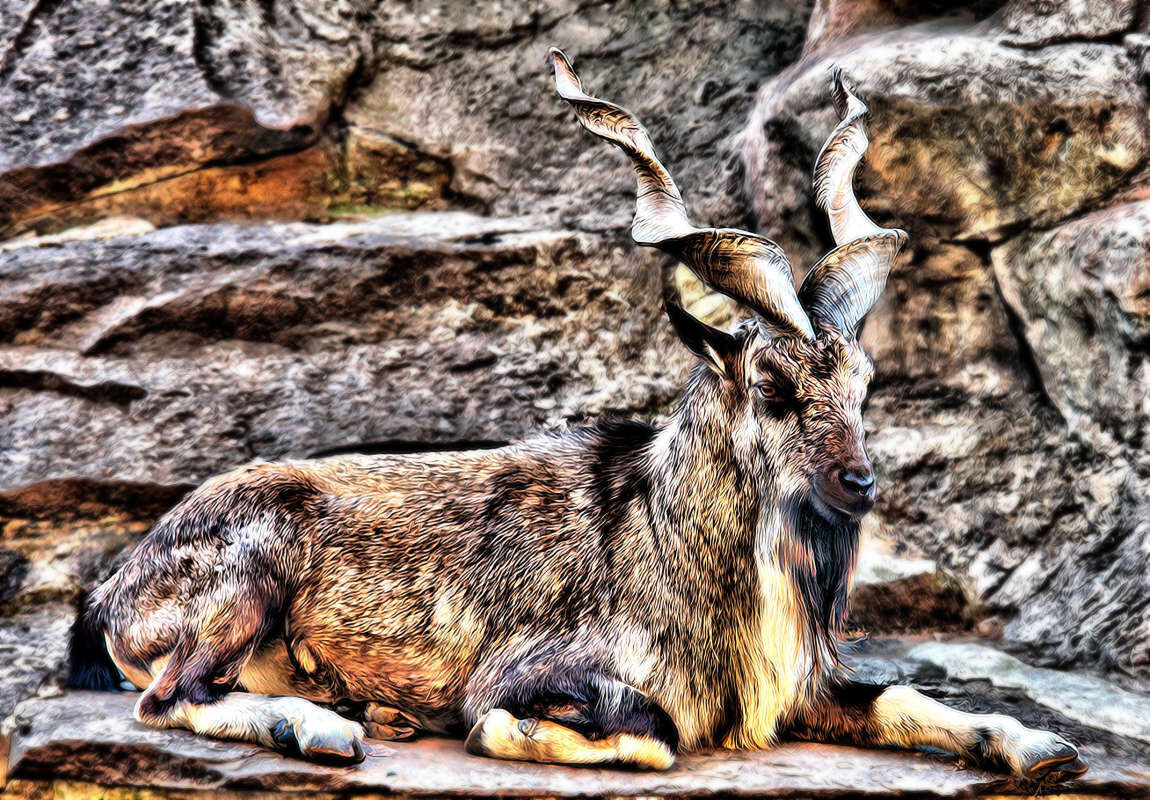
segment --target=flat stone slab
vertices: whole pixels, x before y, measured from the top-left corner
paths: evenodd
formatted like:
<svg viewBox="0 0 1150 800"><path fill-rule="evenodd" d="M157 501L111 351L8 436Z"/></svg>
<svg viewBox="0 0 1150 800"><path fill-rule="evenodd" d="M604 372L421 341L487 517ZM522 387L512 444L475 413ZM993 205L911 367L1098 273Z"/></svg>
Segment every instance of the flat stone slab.
<svg viewBox="0 0 1150 800"><path fill-rule="evenodd" d="M982 771L957 768L954 762L922 754L790 742L770 750L746 752L719 751L681 756L674 769L661 773L524 764L467 756L460 741L434 737L403 744L369 741L367 760L354 767L323 767L279 755L253 746L204 739L183 731L151 730L131 720L132 694L75 692L54 698L29 700L18 709L10 744L9 778L30 781L79 781L106 786L148 787L163 790L260 790L321 791L411 796L504 797L686 797L718 794L735 797L875 797L907 794L918 798L1029 795L1037 789ZM1066 787L1077 796L1118 797L1146 796L1150 791L1150 768L1132 763L1098 759L1087 750L1093 768L1085 779Z"/></svg>
<svg viewBox="0 0 1150 800"><path fill-rule="evenodd" d="M927 642L911 649L907 654L908 658L932 664L944 670L950 678L960 681L988 681L994 686L1017 691L1034 701L1083 724L1122 736L1150 743L1150 697L1122 689L1109 682L1091 675L1030 666L1015 658L992 647L972 642Z"/></svg>

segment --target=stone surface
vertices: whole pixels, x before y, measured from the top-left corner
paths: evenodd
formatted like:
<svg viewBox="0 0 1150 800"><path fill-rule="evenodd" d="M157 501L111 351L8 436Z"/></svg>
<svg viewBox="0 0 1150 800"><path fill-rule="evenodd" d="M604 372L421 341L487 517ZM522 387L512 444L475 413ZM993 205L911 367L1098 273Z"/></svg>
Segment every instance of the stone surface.
<svg viewBox="0 0 1150 800"><path fill-rule="evenodd" d="M51 687L53 681L59 678L66 668L68 634L74 613L70 605L59 603L49 603L38 607L6 615L0 621L0 661L3 665L3 680L0 684L0 722L7 718L19 702L34 694L43 687Z"/></svg>
<svg viewBox="0 0 1150 800"><path fill-rule="evenodd" d="M111 4L35 1L16 11L14 25L6 28L3 70L0 74L5 107L19 109L0 123L0 171L58 163L126 128L158 122L177 115L230 106L251 108L252 124L271 131L319 123L356 64L363 42L351 3L281 3L270 13L261 17L254 7L232 4L203 4L187 0L152 2L124 0Z"/></svg>
<svg viewBox="0 0 1150 800"><path fill-rule="evenodd" d="M344 114L352 141L367 133L391 137L452 165L452 192L481 201L492 214L557 213L565 226L588 230L628 227L634 208L634 184L628 162L601 142L577 129L569 108L556 97L546 56L548 47L561 44L593 93L625 103L648 125L657 148L674 175L696 220L713 224L740 222L744 214L738 195L738 163L729 137L752 103L757 85L797 54L810 4L757 2L668 4L632 1L609 4L558 3L462 4L417 3L384 7L385 46L380 51L378 69L368 86L351 98ZM420 37L409 34L418 25Z"/></svg>
<svg viewBox="0 0 1150 800"><path fill-rule="evenodd" d="M962 681L985 680L997 687L1018 691L1033 700L1084 724L1119 735L1150 743L1150 699L1144 695L1123 690L1093 676L1032 667L1015 658L982 644L930 642L919 645L908 652L908 659L925 661L944 669L949 677Z"/></svg>
<svg viewBox="0 0 1150 800"><path fill-rule="evenodd" d="M571 125L570 112L551 91L545 60L547 48L560 41L597 72L604 90L627 88L638 109L663 128L662 144L704 219L732 221L744 212L732 199L738 167L728 143L729 119L743 116L758 84L798 52L809 3L711 2L669 6L642 0L605 5L571 2L467 3L430 0L401 4L296 0L267 6L173 0L157 3L117 2L112 14L79 0L41 1L13 9L10 32L1 35L0 101L20 110L0 123L0 236L31 230L45 232L114 213L141 215L158 224L230 218L327 219L350 207L416 208L481 207L500 215L562 211L580 227L619 226L629 220L630 184L624 164ZM619 209L599 203L607 192L619 198Z"/></svg>
<svg viewBox="0 0 1150 800"><path fill-rule="evenodd" d="M952 630L966 628L972 624L974 615L958 582L951 576L940 571L934 561L894 552L889 542L865 535L860 545L856 570L851 589L848 628L870 634Z"/></svg>
<svg viewBox="0 0 1150 800"><path fill-rule="evenodd" d="M16 780L55 779L167 789L239 789L378 792L403 795L597 797L677 797L716 793L742 796L881 797L904 793L923 798L981 795L1025 795L1034 789L979 770L956 770L952 763L917 754L795 743L760 752L719 752L682 755L674 769L664 773L562 767L494 761L465 755L460 741L430 738L410 743L370 742L367 760L353 768L328 768L284 758L253 746L211 741L184 732L146 729L129 718L133 695L75 693L61 698L29 701L19 709L12 741L9 775ZM1072 785L1080 797L1150 791L1150 773L1125 759L1096 760L1086 778Z"/></svg>
<svg viewBox="0 0 1150 800"><path fill-rule="evenodd" d="M930 246L937 239L995 239L1019 225L1046 225L1089 206L1116 189L1147 155L1146 98L1129 55L1121 45L1078 43L1030 50L1005 45L977 28L926 24L873 34L823 51L788 68L762 88L742 139L748 181L759 225L809 266L827 245L825 221L814 216L809 174L819 147L833 125L834 113L827 99L831 65L840 65L872 110L867 125L871 143L859 183L864 205L882 222L896 224L910 231L912 247Z"/></svg>
<svg viewBox="0 0 1150 800"><path fill-rule="evenodd" d="M197 3L192 0L101 3L35 1L16 10L14 24L3 31L3 59L0 63L0 105L17 110L0 120L0 231L23 222L34 225L58 214L75 218L65 206L79 199L123 193L136 186L152 185L209 165L261 158L301 149L316 140L331 105L365 56L363 34L348 4L280 3L262 17L254 6Z"/></svg>
<svg viewBox="0 0 1150 800"><path fill-rule="evenodd" d="M153 519L177 501L185 488L58 479L0 493L0 675L0 721L7 717L19 701L38 691L58 690L67 676L66 652L71 625L82 595L107 575L112 565L142 535Z"/></svg>
<svg viewBox="0 0 1150 800"><path fill-rule="evenodd" d="M860 341L874 360L880 383L897 383L935 387L935 392L1003 399L1028 391L1028 375L1018 367L1024 357L1013 334L1008 310L1003 305L993 271L984 256L967 247L953 244L938 244L912 264L902 265L891 274L886 291L865 323Z"/></svg>
<svg viewBox="0 0 1150 800"><path fill-rule="evenodd" d="M1033 47L1074 40L1103 39L1129 30L1136 24L1139 11L1138 0L1058 0L1054 3L1047 0L1011 0L1002 11L998 26L1002 32L1001 40L1010 44Z"/></svg>

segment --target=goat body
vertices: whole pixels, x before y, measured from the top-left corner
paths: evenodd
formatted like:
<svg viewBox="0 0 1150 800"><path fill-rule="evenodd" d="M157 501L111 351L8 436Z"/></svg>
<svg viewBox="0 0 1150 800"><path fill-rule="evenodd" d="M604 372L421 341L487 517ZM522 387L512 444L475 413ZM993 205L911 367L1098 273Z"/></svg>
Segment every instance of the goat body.
<svg viewBox="0 0 1150 800"><path fill-rule="evenodd" d="M746 475L723 435L718 380L700 366L678 415L662 430L634 422L613 422L491 451L398 456L365 456L250 466L207 482L159 522L124 568L94 594L93 605L122 670L147 689L158 659L175 681L202 666L228 675L236 665L196 662L207 629L233 640L237 629L252 630L251 640L220 648L249 659L237 677L248 692L293 694L320 701L369 700L402 709L432 731L464 731L488 710L527 690L524 678L532 673L601 674L633 686L670 713L685 747L724 742L763 747L800 703L811 701L830 666L857 537L857 523L827 524L805 502L789 499L766 476ZM174 695L162 689L146 697L140 714L157 717ZM179 647L190 636L198 646Z"/></svg>

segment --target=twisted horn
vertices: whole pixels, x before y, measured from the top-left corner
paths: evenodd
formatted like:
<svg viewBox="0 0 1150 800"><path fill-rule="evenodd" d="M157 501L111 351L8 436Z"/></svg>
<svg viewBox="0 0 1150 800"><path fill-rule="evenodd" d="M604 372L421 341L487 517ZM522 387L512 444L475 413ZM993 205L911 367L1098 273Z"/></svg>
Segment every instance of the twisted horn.
<svg viewBox="0 0 1150 800"><path fill-rule="evenodd" d="M827 213L836 247L813 267L803 281L799 296L804 307L812 317L832 324L848 337L854 337L858 325L881 295L896 256L908 238L905 230L881 228L869 218L859 204L853 190L854 173L869 144L863 123L868 107L844 85L841 69L835 68L833 76L832 97L840 122L825 142L816 164L814 183L816 204Z"/></svg>
<svg viewBox="0 0 1150 800"><path fill-rule="evenodd" d="M632 227L632 238L640 245L656 247L677 257L707 284L753 309L783 334L814 339L813 328L796 295L789 261L779 246L767 238L749 232L733 229L697 228L688 221L684 201L669 173L658 160L646 131L632 113L612 103L584 94L579 78L561 50L552 47L550 54L553 61L557 91L573 108L582 127L619 147L630 157L637 179L637 208Z"/></svg>

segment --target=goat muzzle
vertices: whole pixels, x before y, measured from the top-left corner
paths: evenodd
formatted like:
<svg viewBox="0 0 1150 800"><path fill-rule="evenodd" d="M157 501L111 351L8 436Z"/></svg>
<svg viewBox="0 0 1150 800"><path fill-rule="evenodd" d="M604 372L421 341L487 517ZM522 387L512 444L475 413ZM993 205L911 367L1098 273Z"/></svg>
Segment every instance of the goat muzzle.
<svg viewBox="0 0 1150 800"><path fill-rule="evenodd" d="M872 465L868 461L835 466L815 480L814 489L820 500L838 512L854 517L860 517L872 509L876 498L876 481Z"/></svg>

